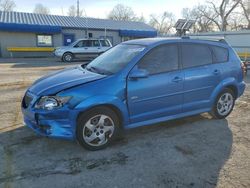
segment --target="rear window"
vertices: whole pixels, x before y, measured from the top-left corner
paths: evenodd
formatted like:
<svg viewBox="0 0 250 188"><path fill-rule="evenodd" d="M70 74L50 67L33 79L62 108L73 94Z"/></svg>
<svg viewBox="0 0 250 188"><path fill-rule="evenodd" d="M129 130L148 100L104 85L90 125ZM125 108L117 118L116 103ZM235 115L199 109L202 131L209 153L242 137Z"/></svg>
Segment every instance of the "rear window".
<svg viewBox="0 0 250 188"><path fill-rule="evenodd" d="M213 53L213 62L216 63L227 62L228 60L228 50L226 48L215 46L211 46Z"/></svg>
<svg viewBox="0 0 250 188"><path fill-rule="evenodd" d="M108 41L106 40L100 40L102 46L105 47L110 47L110 45Z"/></svg>
<svg viewBox="0 0 250 188"><path fill-rule="evenodd" d="M183 68L187 68L192 67L205 65L212 64L212 55L211 51L207 45L197 44L182 44L182 56Z"/></svg>

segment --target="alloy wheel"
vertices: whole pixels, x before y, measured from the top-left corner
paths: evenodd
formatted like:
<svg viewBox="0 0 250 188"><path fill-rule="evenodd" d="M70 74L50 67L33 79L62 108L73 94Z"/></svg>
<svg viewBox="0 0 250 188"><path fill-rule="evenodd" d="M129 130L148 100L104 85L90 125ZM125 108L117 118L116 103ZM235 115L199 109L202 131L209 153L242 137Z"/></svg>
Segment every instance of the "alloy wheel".
<svg viewBox="0 0 250 188"><path fill-rule="evenodd" d="M229 114L233 107L234 99L234 98L231 93L224 93L219 99L217 103L217 110L219 114L219 115L223 116L227 116L225 115Z"/></svg>
<svg viewBox="0 0 250 188"><path fill-rule="evenodd" d="M85 142L89 145L94 146L101 146L107 143L108 141L112 136L114 132L115 126L113 121L109 116L102 114L100 114L90 118L85 124L83 130L83 138Z"/></svg>

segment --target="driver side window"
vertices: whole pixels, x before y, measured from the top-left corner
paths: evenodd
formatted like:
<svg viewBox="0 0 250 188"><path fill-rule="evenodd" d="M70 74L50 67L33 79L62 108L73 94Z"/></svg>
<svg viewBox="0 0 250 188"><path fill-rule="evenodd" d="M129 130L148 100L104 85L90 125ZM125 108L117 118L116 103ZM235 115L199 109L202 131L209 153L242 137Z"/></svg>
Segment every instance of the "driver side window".
<svg viewBox="0 0 250 188"><path fill-rule="evenodd" d="M176 45L169 44L167 45L161 45L154 48L145 55L139 63L138 66L139 69L144 69L148 71L150 75L156 74L177 70L179 66L178 65L178 46Z"/></svg>
<svg viewBox="0 0 250 188"><path fill-rule="evenodd" d="M79 47L83 47L83 41L79 41L74 47L78 48Z"/></svg>

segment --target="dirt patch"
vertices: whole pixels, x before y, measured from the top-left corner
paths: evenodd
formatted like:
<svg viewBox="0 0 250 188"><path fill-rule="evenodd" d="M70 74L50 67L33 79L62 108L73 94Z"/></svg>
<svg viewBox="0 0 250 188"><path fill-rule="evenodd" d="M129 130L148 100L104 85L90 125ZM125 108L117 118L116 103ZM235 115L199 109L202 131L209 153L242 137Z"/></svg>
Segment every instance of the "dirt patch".
<svg viewBox="0 0 250 188"><path fill-rule="evenodd" d="M107 166L116 164L121 165L125 165L128 159L128 156L121 152L115 154L109 158L104 158L93 160L83 160L80 158L74 158L52 161L50 165L49 163L48 165L41 168L38 168L32 169L28 171L23 171L17 174L12 174L11 169L11 159L10 159L12 154L10 150L6 149L7 160L6 169L6 174L4 177L0 177L0 184L3 183L7 183L9 182L21 180L29 178L37 178L44 177L46 176L59 174L64 175L73 175L81 173L82 171L91 170L104 167L107 168Z"/></svg>

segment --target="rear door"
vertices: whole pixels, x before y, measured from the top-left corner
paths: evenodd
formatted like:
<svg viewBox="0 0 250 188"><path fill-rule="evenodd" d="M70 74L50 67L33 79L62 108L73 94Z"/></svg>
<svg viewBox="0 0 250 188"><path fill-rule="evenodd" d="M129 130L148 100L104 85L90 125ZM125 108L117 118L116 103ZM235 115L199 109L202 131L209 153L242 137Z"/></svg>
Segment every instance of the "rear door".
<svg viewBox="0 0 250 188"><path fill-rule="evenodd" d="M88 43L88 48L87 50L89 55L91 56L95 56L99 54L101 49L101 48L99 40L89 40Z"/></svg>
<svg viewBox="0 0 250 188"><path fill-rule="evenodd" d="M207 44L191 43L182 43L181 47L181 51L182 63L184 74L185 79L184 84L184 93L183 112L195 111L196 110L206 109L210 107L210 97L215 88L220 82L221 78L222 67L217 64L213 64L212 52L211 48Z"/></svg>
<svg viewBox="0 0 250 188"><path fill-rule="evenodd" d="M182 99L183 81L184 77L183 72L179 69L178 50L178 46L174 44L168 44L159 46L153 49L144 56L133 69L143 69L149 71L149 76L145 78L142 78L134 80L128 79L127 84L127 93L129 110L131 123L143 121L175 115L181 113L182 109Z"/></svg>

